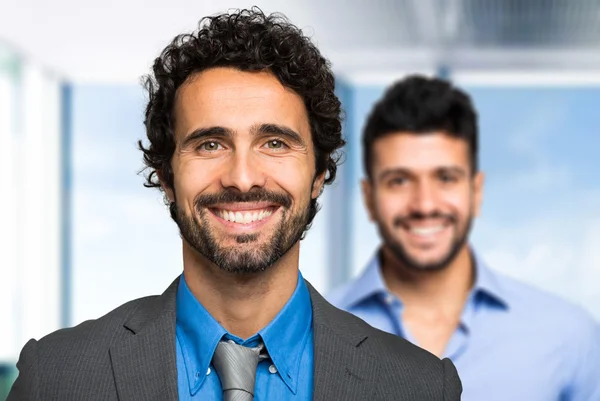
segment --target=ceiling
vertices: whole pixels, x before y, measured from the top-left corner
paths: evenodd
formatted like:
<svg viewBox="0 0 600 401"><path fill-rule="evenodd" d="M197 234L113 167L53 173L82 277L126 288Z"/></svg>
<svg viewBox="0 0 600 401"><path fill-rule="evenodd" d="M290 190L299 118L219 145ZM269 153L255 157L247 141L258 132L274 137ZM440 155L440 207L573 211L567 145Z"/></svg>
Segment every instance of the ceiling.
<svg viewBox="0 0 600 401"><path fill-rule="evenodd" d="M82 0L0 0L0 41L23 56L68 79L89 82L134 82L149 69L151 62L172 37L179 33L193 30L201 17L234 8L242 8L257 4L266 12L281 11L308 33L332 62L336 72L350 76L358 73L397 70L437 69L440 65L458 69L510 68L514 69L545 68L600 70L600 0L334 0L324 1L312 0L292 1L258 0L254 3L232 0L224 7L221 2L201 0L105 0L101 2Z"/></svg>

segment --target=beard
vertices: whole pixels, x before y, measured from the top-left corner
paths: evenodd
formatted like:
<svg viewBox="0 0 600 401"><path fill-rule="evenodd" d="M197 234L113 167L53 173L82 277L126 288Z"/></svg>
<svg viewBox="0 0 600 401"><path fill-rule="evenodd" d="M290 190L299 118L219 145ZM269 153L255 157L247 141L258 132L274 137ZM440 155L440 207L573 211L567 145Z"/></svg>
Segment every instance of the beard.
<svg viewBox="0 0 600 401"><path fill-rule="evenodd" d="M428 215L418 213L414 213L408 216L395 218L393 222L393 228L399 228L406 225L409 222L434 218L438 219L442 218L449 222L454 228L454 234L452 238L450 247L447 252L436 260L423 262L412 256L405 246L393 234L387 227L382 224L378 224L378 229L385 245L400 264L411 270L422 271L437 271L442 270L448 266L457 256L460 251L466 243L472 226L473 214L469 214L465 223L461 229L458 225L458 219L455 215L445 214L435 212Z"/></svg>
<svg viewBox="0 0 600 401"><path fill-rule="evenodd" d="M310 208L309 204L305 205L295 213L290 209L292 202L290 195L259 189L243 192L233 189L228 189L217 194L200 195L194 200L195 213L189 217L174 201L170 206L171 216L178 226L182 237L192 248L222 270L227 272L241 274L251 274L264 271L271 266L291 249L301 238L309 223ZM222 203L242 203L244 202L268 202L278 205L282 212L281 220L273 231L238 235L234 236L236 243L247 246L229 247L220 242L208 219L208 207ZM261 236L268 238L264 241L258 242Z"/></svg>

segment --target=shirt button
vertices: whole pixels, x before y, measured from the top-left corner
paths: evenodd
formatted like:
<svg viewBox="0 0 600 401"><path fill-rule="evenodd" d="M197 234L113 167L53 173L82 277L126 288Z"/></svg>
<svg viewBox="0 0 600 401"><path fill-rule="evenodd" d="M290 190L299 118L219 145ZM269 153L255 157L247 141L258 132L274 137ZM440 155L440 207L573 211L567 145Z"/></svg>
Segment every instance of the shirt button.
<svg viewBox="0 0 600 401"><path fill-rule="evenodd" d="M277 373L277 369L274 364L273 364L269 366L269 372L273 374L276 373Z"/></svg>
<svg viewBox="0 0 600 401"><path fill-rule="evenodd" d="M210 366L207 370L206 374L207 376L210 375L211 371Z"/></svg>
<svg viewBox="0 0 600 401"><path fill-rule="evenodd" d="M391 305L394 301L394 296L390 294L386 294L385 298L385 302L389 305Z"/></svg>

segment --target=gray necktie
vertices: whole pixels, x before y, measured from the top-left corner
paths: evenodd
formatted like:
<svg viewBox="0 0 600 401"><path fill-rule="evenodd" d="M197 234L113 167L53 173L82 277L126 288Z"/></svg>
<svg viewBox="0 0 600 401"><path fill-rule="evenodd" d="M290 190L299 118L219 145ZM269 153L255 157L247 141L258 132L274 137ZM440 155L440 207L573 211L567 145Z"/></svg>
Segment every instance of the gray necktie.
<svg viewBox="0 0 600 401"><path fill-rule="evenodd" d="M256 347L252 348L239 345L231 340L227 342L223 341L219 342L215 351L213 358L213 365L218 375L222 385L223 393L223 401L252 401L254 398L254 390L257 365L260 360L268 358L266 351L262 342Z"/></svg>

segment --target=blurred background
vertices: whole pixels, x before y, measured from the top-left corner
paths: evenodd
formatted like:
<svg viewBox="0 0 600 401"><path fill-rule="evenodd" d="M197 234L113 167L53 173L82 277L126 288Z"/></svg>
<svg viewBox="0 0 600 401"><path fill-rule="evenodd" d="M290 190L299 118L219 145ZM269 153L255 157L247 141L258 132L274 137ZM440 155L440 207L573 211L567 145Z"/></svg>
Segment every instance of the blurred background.
<svg viewBox="0 0 600 401"><path fill-rule="evenodd" d="M144 137L143 110L146 99L138 78L149 71L152 61L176 34L193 30L201 17L234 8L258 5L267 13L281 11L313 38L332 63L345 113L346 157L337 181L322 195L322 209L301 248L301 271L323 293L359 273L380 242L375 229L368 221L359 192L359 181L362 176L360 137L366 115L386 86L412 72L447 77L471 94L480 115L481 165L487 176L483 214L475 224L472 241L491 267L564 297L600 317L600 115L600 4L599 0L306 0L241 2L130 0L94 2L78 0L0 0L0 170L2 174L0 207L0 400L16 375L14 365L26 340L102 315L132 298L161 293L181 271L180 238L158 191L144 188L141 175L142 160L135 141Z"/></svg>

